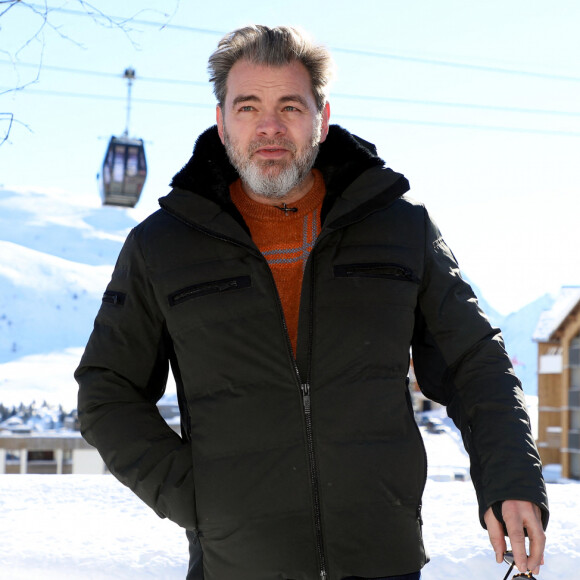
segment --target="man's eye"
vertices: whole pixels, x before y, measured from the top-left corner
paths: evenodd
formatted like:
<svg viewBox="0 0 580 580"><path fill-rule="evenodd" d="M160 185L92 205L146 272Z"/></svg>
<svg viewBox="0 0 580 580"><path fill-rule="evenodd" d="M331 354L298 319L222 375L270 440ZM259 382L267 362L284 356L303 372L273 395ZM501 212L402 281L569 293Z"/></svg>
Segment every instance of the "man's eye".
<svg viewBox="0 0 580 580"><path fill-rule="evenodd" d="M253 107L249 105L245 105L245 106L240 107L240 111L244 112L248 112L254 110L254 108Z"/></svg>
<svg viewBox="0 0 580 580"><path fill-rule="evenodd" d="M289 105L285 107L284 106L284 111L298 111L298 108L294 106Z"/></svg>

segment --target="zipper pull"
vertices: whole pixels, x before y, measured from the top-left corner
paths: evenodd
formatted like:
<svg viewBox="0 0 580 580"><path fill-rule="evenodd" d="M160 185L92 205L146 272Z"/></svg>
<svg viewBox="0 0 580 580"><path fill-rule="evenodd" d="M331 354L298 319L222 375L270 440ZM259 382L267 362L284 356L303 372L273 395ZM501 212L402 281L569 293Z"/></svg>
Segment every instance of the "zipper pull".
<svg viewBox="0 0 580 580"><path fill-rule="evenodd" d="M223 282L217 286L220 291L223 291L238 287L238 281L236 280L229 280L224 283Z"/></svg>
<svg viewBox="0 0 580 580"><path fill-rule="evenodd" d="M301 385L303 399L303 403L304 407L306 413L310 413L310 386L307 382Z"/></svg>
<svg viewBox="0 0 580 580"><path fill-rule="evenodd" d="M327 574L325 570L321 570L320 575L320 579L322 580L326 580L327 578Z"/></svg>

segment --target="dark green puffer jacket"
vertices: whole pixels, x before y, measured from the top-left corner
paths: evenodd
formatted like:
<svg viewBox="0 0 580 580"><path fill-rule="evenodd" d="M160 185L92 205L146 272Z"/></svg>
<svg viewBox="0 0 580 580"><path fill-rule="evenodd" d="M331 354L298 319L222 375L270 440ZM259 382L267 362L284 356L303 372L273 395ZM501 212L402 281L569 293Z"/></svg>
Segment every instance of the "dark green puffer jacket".
<svg viewBox="0 0 580 580"><path fill-rule="evenodd" d="M352 576L368 578L409 573L420 569L427 561L421 535L421 499L426 479L426 459L421 437L414 420L407 387L410 346L419 383L429 397L444 403L461 430L471 458L481 517L488 506L506 499L530 500L541 506L547 517L547 498L520 386L512 370L498 330L491 328L469 286L462 279L453 256L423 206L401 196L409 189L405 178L384 167L372 146L334 125L316 160L327 187L321 232L304 272L297 353L293 357L273 276L229 197L228 184L238 177L226 157L214 126L199 138L192 159L174 179L172 193L160 200L161 208L131 232L121 253L76 376L79 383L79 416L84 437L99 450L111 471L157 513L200 535L206 580L337 580ZM163 394L169 363L176 378L182 415L182 439L165 424L154 405Z"/></svg>

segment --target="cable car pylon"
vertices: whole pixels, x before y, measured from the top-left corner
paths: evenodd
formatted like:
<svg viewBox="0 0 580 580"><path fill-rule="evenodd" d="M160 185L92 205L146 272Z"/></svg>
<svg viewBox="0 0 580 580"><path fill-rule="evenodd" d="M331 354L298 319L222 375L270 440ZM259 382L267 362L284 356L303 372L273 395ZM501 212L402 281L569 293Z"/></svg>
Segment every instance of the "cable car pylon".
<svg viewBox="0 0 580 580"><path fill-rule="evenodd" d="M103 163L101 175L101 196L104 205L113 205L127 207L134 207L139 200L147 174L147 167L143 140L130 137L129 128L131 109L131 101L132 85L135 78L135 71L132 67L124 70L123 78L127 79L128 86L127 97L126 124L124 133L119 137L114 136L110 138L106 154Z"/></svg>
<svg viewBox="0 0 580 580"><path fill-rule="evenodd" d="M130 116L131 110L131 105L132 85L135 78L135 70L132 68L127 68L124 72L123 78L127 79L128 88L127 93L126 125L125 130L123 136L128 137L129 135Z"/></svg>

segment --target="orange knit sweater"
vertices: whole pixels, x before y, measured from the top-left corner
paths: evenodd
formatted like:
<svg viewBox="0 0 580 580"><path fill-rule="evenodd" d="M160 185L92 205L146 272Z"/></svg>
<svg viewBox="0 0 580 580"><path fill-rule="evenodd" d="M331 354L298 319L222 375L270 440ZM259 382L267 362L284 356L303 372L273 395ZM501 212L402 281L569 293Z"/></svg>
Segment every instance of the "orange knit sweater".
<svg viewBox="0 0 580 580"><path fill-rule="evenodd" d="M315 179L312 189L301 199L295 203L289 204L298 211L285 211L273 206L254 201L245 194L239 179L230 186L231 198L243 217L250 231L253 241L266 259L272 272L281 302L292 346L296 353L299 309L303 273L307 259L320 230L320 213L325 191L325 186L321 173L317 170L313 170Z"/></svg>

